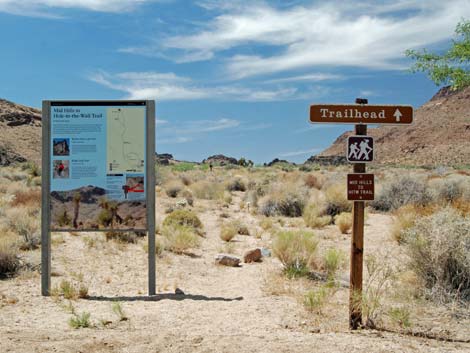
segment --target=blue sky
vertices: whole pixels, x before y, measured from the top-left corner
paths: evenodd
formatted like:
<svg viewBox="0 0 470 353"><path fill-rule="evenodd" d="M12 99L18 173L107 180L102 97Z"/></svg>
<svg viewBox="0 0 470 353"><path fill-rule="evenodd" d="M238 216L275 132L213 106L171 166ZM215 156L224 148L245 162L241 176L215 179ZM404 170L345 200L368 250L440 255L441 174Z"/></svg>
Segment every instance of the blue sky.
<svg viewBox="0 0 470 353"><path fill-rule="evenodd" d="M173 153L176 158L199 161L212 154L221 153L239 158L243 156L258 163L267 162L277 157L299 162L329 146L334 139L352 126L313 126L308 123L308 108L311 103L353 103L356 97L368 98L370 104L408 104L418 107L432 97L438 88L423 75L408 73L410 62L403 54L407 48L427 48L438 51L448 47L456 25L462 18L470 18L470 0L293 1L71 0L0 0L0 97L23 104L40 108L42 99L155 99L157 103L157 151Z"/></svg>

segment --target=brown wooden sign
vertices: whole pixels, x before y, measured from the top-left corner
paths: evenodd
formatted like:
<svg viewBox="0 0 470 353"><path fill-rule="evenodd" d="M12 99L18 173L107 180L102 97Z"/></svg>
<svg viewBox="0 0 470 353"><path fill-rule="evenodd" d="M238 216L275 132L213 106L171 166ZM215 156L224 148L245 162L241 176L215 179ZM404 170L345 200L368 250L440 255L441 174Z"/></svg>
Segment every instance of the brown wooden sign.
<svg viewBox="0 0 470 353"><path fill-rule="evenodd" d="M357 124L411 124L413 121L413 107L410 106L386 105L381 106L377 105L331 105L319 104L310 106L310 123L334 123Z"/></svg>
<svg viewBox="0 0 470 353"><path fill-rule="evenodd" d="M374 200L374 174L355 173L357 174L347 174L347 190L348 200L355 201L370 201Z"/></svg>

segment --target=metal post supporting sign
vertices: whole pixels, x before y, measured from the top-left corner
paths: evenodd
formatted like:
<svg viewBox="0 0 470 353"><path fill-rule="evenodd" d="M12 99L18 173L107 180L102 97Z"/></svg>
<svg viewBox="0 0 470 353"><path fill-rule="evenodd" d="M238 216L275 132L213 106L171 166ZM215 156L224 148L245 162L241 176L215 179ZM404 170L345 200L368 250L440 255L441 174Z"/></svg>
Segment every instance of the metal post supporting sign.
<svg viewBox="0 0 470 353"><path fill-rule="evenodd" d="M43 101L42 120L42 203L41 236L42 241L41 290L43 296L50 295L51 281L51 251L50 232L97 232L101 231L124 232L148 232L148 293L153 296L156 292L155 262L155 101Z"/></svg>

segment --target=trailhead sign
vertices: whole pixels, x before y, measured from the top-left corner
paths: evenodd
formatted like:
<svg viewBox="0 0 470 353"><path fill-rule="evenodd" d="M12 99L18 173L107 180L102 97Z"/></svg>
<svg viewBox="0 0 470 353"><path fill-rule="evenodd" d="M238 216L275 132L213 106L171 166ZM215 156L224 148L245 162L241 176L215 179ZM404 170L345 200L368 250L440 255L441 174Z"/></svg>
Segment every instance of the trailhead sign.
<svg viewBox="0 0 470 353"><path fill-rule="evenodd" d="M316 104L310 106L310 122L315 123L335 123L358 124L411 124L413 121L413 108L410 106L374 105L332 105Z"/></svg>
<svg viewBox="0 0 470 353"><path fill-rule="evenodd" d="M374 152L373 148L374 142L372 137L366 136L349 136L347 143L347 161L353 163L363 163L372 162L374 158Z"/></svg>
<svg viewBox="0 0 470 353"><path fill-rule="evenodd" d="M50 227L51 231L84 230L138 230L143 231L147 229L146 167L147 163L146 153L147 108L146 101L136 102L57 102L51 101L50 106L50 141L52 148L50 159Z"/></svg>

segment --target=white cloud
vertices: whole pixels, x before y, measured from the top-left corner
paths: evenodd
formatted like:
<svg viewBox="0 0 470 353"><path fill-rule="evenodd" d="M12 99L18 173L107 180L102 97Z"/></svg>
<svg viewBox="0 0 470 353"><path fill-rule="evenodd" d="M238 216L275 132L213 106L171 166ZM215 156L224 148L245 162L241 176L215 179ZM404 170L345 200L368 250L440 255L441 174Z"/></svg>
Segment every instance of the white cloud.
<svg viewBox="0 0 470 353"><path fill-rule="evenodd" d="M218 52L250 45L252 54L247 55L242 52L232 56L228 60L226 68L231 75L238 78L263 74L308 68L314 66L346 66L376 69L402 69L401 60L405 49L432 45L451 37L456 23L463 17L470 17L470 5L468 0L434 0L422 1L416 0L356 1L311 2L305 6L277 8L260 1L241 3L237 2L236 6L217 6L217 2L209 1L204 2L205 7L210 10L216 9L218 13L215 17L194 34L168 37L162 45L169 50L178 53L177 61L187 61L206 60L213 58ZM272 54L266 54L257 49L256 45L271 46L278 49Z"/></svg>
<svg viewBox="0 0 470 353"><path fill-rule="evenodd" d="M315 74L310 74L295 76L287 77L276 79L268 80L264 82L269 83L274 83L295 82L300 82L304 81L311 82L315 82L335 80L342 80L346 78L342 75L331 74L325 73L313 73Z"/></svg>
<svg viewBox="0 0 470 353"><path fill-rule="evenodd" d="M280 157L289 157L305 155L309 154L316 153L320 152L322 150L319 148L313 148L315 149L303 150L296 151L290 152L285 152L280 154Z"/></svg>
<svg viewBox="0 0 470 353"><path fill-rule="evenodd" d="M236 84L232 85L210 86L202 86L197 84L188 78L178 76L173 73L139 72L128 72L113 74L108 73L104 71L99 71L89 76L90 80L112 89L127 93L126 99L155 99L160 101L167 100L222 99L231 99L239 101L274 101L303 98L304 94L299 94L297 88L289 87L278 87L275 89L263 89L256 87L249 88Z"/></svg>
<svg viewBox="0 0 470 353"><path fill-rule="evenodd" d="M45 17L58 17L49 13L51 9L58 8L69 8L84 9L92 11L107 12L114 12L129 11L142 4L151 2L157 0L20 0L0 0L0 11L19 15Z"/></svg>

